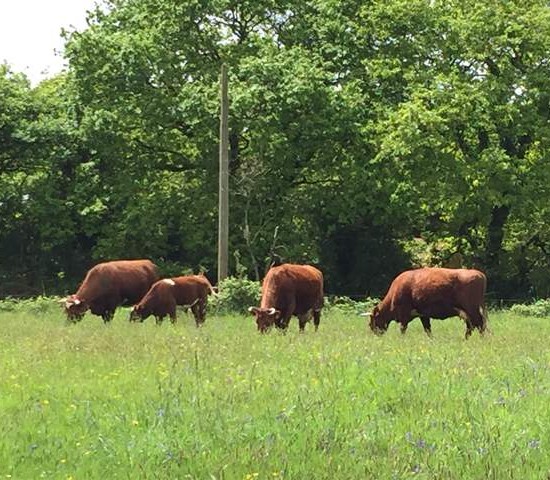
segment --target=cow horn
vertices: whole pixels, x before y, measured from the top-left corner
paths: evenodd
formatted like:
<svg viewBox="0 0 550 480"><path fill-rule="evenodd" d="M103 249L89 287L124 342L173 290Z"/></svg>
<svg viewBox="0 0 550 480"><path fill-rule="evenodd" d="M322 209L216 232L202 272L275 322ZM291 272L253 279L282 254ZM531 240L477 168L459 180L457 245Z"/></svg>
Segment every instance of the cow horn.
<svg viewBox="0 0 550 480"><path fill-rule="evenodd" d="M363 312L365 313L361 313L360 316L367 317L367 316L371 316L372 314L372 312Z"/></svg>
<svg viewBox="0 0 550 480"><path fill-rule="evenodd" d="M276 311L276 309L272 307L269 310L268 308L267 314L270 315L274 315Z"/></svg>
<svg viewBox="0 0 550 480"><path fill-rule="evenodd" d="M74 305L79 305L81 302L82 301L77 298L76 297L73 301Z"/></svg>

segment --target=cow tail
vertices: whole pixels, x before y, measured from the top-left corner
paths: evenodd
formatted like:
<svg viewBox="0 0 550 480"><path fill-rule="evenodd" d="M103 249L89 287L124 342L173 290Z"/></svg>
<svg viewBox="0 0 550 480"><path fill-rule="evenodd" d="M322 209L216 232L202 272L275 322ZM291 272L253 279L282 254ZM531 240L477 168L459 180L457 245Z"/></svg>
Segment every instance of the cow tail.
<svg viewBox="0 0 550 480"><path fill-rule="evenodd" d="M483 331L485 331L490 334L491 332L488 326L488 314L486 304L483 300L485 298L487 281L486 276L482 273L483 279L483 290L482 303L479 309L480 314L481 314L483 325Z"/></svg>
<svg viewBox="0 0 550 480"><path fill-rule="evenodd" d="M488 317L487 308L485 304L483 304L479 307L479 311L482 317L483 323L483 329L487 331L487 333L491 333L489 328L488 327Z"/></svg>
<svg viewBox="0 0 550 480"><path fill-rule="evenodd" d="M190 304L185 306L188 308L190 308L196 305L200 300L200 298L198 298Z"/></svg>
<svg viewBox="0 0 550 480"><path fill-rule="evenodd" d="M214 295L212 296L217 297L219 296L217 292L218 288L217 287L213 287L212 285L206 276L202 271L199 275L202 276L207 283L209 291L208 290L208 295Z"/></svg>
<svg viewBox="0 0 550 480"><path fill-rule="evenodd" d="M209 281L208 280L209 294L210 294L215 297L217 297L219 296L217 292L217 287L213 287Z"/></svg>

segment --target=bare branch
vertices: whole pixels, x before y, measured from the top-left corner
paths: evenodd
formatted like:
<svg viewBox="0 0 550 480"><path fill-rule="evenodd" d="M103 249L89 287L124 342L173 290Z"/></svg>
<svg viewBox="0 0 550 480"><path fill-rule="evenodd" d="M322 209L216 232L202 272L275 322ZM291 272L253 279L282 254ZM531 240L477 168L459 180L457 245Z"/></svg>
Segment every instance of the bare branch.
<svg viewBox="0 0 550 480"><path fill-rule="evenodd" d="M135 143L148 152L158 154L169 154L174 156L178 158L182 162L178 163L164 162L159 165L161 169L170 171L175 172L180 172L194 170L198 169L198 166L191 161L190 159L178 152L164 147L154 146L148 144L139 139L134 139Z"/></svg>

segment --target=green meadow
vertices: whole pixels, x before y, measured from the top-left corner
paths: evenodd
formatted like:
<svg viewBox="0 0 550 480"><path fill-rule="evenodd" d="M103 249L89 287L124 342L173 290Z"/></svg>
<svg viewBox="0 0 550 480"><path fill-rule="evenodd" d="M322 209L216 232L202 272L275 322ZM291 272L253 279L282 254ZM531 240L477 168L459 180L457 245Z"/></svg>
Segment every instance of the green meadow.
<svg viewBox="0 0 550 480"><path fill-rule="evenodd" d="M550 319L517 316L506 312L491 312L490 319L492 334L483 339L476 333L466 342L462 320L433 321L434 338L430 341L416 319L403 337L394 323L386 336L377 337L368 332L363 318L331 311L324 314L317 334L309 324L305 334L299 335L295 318L287 334L258 335L252 317L210 315L203 328L197 330L191 317L181 313L178 324L156 326L151 318L143 324L129 324L125 310L119 310L112 324L105 327L99 318L89 315L79 324L67 326L58 308L0 313L0 422L2 429L0 448L0 479L108 479L163 478L232 479L405 479L541 479L550 476Z"/></svg>

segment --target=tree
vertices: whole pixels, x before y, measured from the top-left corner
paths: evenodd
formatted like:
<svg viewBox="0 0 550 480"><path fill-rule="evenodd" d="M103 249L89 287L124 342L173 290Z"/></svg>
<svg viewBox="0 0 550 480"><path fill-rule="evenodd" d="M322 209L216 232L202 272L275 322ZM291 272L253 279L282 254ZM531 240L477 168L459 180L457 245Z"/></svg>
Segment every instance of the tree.
<svg viewBox="0 0 550 480"><path fill-rule="evenodd" d="M60 77L43 82L38 88L31 89L28 80L22 74L13 74L8 67L3 66L0 77L0 88L3 93L3 100L0 127L2 138L0 181L0 250L3 254L0 260L0 268L3 286L14 293L24 293L42 291L49 280L57 274L64 274L69 264L77 269L82 262L79 248L74 248L75 217L73 213L75 202L75 187L76 167L85 155L70 116L70 109L64 96L65 92L64 78Z"/></svg>
<svg viewBox="0 0 550 480"><path fill-rule="evenodd" d="M403 99L382 118L375 127L379 146L375 161L391 170L395 191L403 183L408 186L397 201L398 205L408 204L415 223L423 225L423 234L432 237L452 236L457 238L456 249L465 251L489 271L494 280L510 269L502 263L502 251L506 248L505 235L514 211L521 210L526 202L543 207L547 201L545 186L547 182L544 153L547 147L548 98L545 92L548 75L547 51L550 40L548 21L550 12L545 2L508 3L498 7L472 2L432 2L428 10L434 26L426 36L414 34L415 45L427 45L426 51L416 51L413 58L403 59ZM393 17L386 22L393 27L388 36L398 43L410 37ZM411 6L403 3L401 13L406 18ZM399 46L399 52L406 52L407 48Z"/></svg>
<svg viewBox="0 0 550 480"><path fill-rule="evenodd" d="M272 253L291 261L320 263L327 279L327 292L381 294L398 271L417 264L443 264L457 251L466 264L488 270L491 288L505 295L525 295L533 287L550 292L550 279L544 272L550 246L545 226L548 220L547 164L549 105L549 6L540 0L492 5L470 1L246 0L111 0L90 15L88 30L67 33L68 74L31 90L23 77L4 72L0 85L8 100L0 109L2 145L0 164L12 166L1 178L6 227L0 239L17 238L20 262L28 270L39 266L45 275L79 270L83 264L110 258L146 256L166 265L171 273L202 267L214 274L217 207L218 75L222 61L230 65L231 249L240 269L260 278Z"/></svg>

